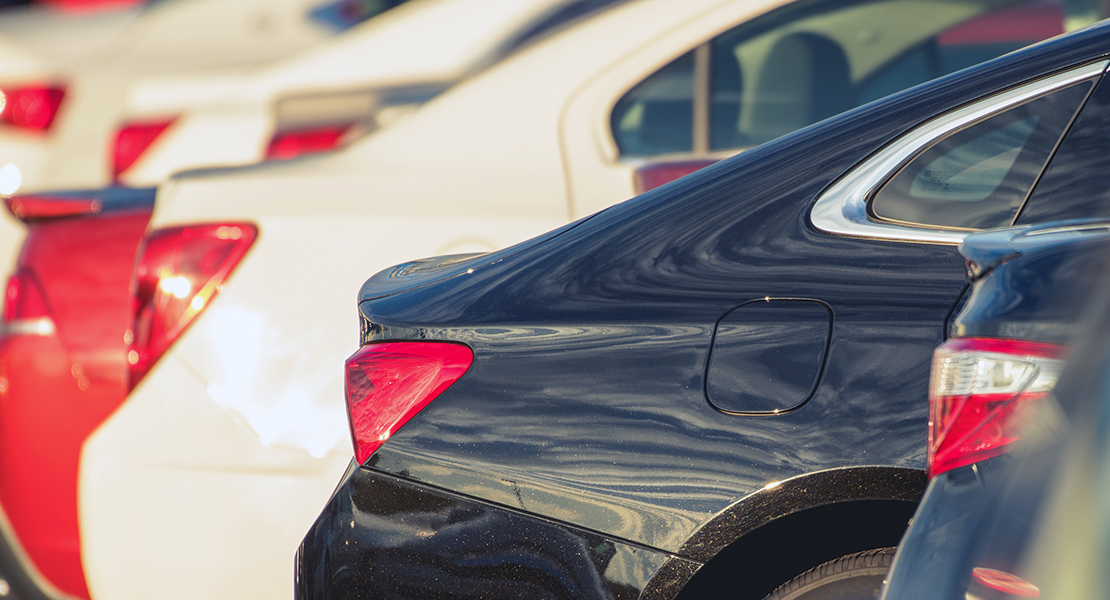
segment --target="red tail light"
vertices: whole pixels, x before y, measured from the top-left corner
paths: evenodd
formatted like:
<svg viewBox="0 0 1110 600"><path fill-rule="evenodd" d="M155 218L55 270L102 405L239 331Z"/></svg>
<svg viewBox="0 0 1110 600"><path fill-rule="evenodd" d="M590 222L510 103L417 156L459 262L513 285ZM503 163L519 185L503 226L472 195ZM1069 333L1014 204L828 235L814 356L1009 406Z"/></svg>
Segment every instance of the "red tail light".
<svg viewBox="0 0 1110 600"><path fill-rule="evenodd" d="M1013 574L1003 571L981 567L975 567L972 572L973 579L981 585L1004 593L1013 596L1032 598L1040 597L1040 589L1033 584ZM967 597L973 597L969 593Z"/></svg>
<svg viewBox="0 0 1110 600"><path fill-rule="evenodd" d="M144 0L39 0L41 3L46 4L67 12L84 13L106 10L118 9L134 5L141 4Z"/></svg>
<svg viewBox="0 0 1110 600"><path fill-rule="evenodd" d="M45 219L99 213L102 207L100 200L95 198L72 198L41 196L13 196L4 199L5 204L12 215L25 222Z"/></svg>
<svg viewBox="0 0 1110 600"><path fill-rule="evenodd" d="M716 163L718 159L699 159L693 160L647 164L636 170L634 174L634 193L640 194L663 185L684 176Z"/></svg>
<svg viewBox="0 0 1110 600"><path fill-rule="evenodd" d="M65 88L61 86L35 85L26 87L0 89L0 122L18 128L41 132L49 129L57 114L65 95Z"/></svg>
<svg viewBox="0 0 1110 600"><path fill-rule="evenodd" d="M276 133L269 144L266 156L267 160L290 159L301 155L326 151L336 149L340 144L345 133L351 128L353 124L343 124L320 127L285 131Z"/></svg>
<svg viewBox="0 0 1110 600"><path fill-rule="evenodd" d="M173 343L208 305L257 237L257 229L253 224L208 224L160 229L148 234L140 247L132 285L133 322L129 337L128 362L131 366L130 387L134 387Z"/></svg>
<svg viewBox="0 0 1110 600"><path fill-rule="evenodd" d="M346 386L348 417L357 460L361 465L391 436L409 420L461 377L469 368L473 360L473 353L466 345L448 342L383 342L364 346L346 361Z"/></svg>
<svg viewBox="0 0 1110 600"><path fill-rule="evenodd" d="M173 124L174 118L156 121L127 123L120 127L115 137L113 149L113 180L118 181L122 174L134 165L142 155L169 126Z"/></svg>
<svg viewBox="0 0 1110 600"><path fill-rule="evenodd" d="M931 379L928 461L930 477L963 466L1003 454L1008 450L1007 446L1018 439L1022 419L1029 402L1045 397L1052 389L1064 364L1065 348L1051 344L1014 340L966 338L948 340L934 352Z"/></svg>

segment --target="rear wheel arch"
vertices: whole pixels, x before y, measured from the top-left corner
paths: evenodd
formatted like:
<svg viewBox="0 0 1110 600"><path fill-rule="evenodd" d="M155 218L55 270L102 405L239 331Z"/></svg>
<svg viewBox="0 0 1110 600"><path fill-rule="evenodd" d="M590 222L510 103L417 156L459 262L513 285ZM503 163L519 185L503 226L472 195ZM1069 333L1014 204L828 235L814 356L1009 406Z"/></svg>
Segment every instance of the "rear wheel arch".
<svg viewBox="0 0 1110 600"><path fill-rule="evenodd" d="M700 599L759 600L796 576L823 563L856 552L897 545L928 483L923 470L894 467L860 467L830 470L796 477L767 487L736 502L703 525L655 575L641 596L641 600ZM705 564L699 569L691 568L690 559Z"/></svg>

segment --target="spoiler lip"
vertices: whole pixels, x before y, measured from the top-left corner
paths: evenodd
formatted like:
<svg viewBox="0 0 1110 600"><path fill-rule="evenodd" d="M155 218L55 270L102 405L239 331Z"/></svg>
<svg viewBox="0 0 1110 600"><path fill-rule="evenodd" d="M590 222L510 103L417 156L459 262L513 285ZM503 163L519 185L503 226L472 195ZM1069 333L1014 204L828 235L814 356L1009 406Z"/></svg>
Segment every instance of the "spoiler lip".
<svg viewBox="0 0 1110 600"><path fill-rule="evenodd" d="M134 188L119 186L88 190L71 190L14 195L4 198L4 203L9 213L25 223L29 223L60 218L91 215L107 212L134 210L149 210L153 208L157 188Z"/></svg>
<svg viewBox="0 0 1110 600"><path fill-rule="evenodd" d="M477 270L483 269L554 239L584 223L604 211L600 211L506 248L486 253L476 253L445 255L409 261L383 270L369 278L359 289L358 304L421 288L456 277L473 274Z"/></svg>

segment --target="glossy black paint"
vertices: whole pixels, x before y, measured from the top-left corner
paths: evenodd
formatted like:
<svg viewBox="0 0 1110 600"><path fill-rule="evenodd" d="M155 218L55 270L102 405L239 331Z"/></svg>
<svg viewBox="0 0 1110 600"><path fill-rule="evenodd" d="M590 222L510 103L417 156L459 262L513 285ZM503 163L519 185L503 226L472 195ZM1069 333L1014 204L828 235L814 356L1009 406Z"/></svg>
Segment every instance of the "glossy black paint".
<svg viewBox="0 0 1110 600"><path fill-rule="evenodd" d="M725 315L717 325L711 346L706 384L707 397L714 407L729 413L774 414L794 409L802 405L816 390L825 361L832 329L832 313L829 307L821 303L801 300L768 298L745 304Z"/></svg>
<svg viewBox="0 0 1110 600"><path fill-rule="evenodd" d="M1090 275L1105 272L1110 264L1110 252L1107 245L1110 238L1110 222L1085 221L1071 222L1066 221L1037 227L1004 230L973 236L966 241L962 250L972 264L971 271L980 273L967 304L953 320L953 335L960 337L972 336L1034 340L1064 345L1072 340L1079 325L1076 316L1101 280ZM990 249L981 251L975 248L981 244ZM992 261L992 265L980 266L981 262Z"/></svg>
<svg viewBox="0 0 1110 600"><path fill-rule="evenodd" d="M297 598L456 598L460 599L579 598L633 600L640 597L655 573L673 556L587 531L577 530L540 518L370 470L356 468L336 492L306 538L298 559L322 553L327 557L300 570L297 583ZM684 583L700 564L679 558L686 568L669 567Z"/></svg>
<svg viewBox="0 0 1110 600"><path fill-rule="evenodd" d="M1092 325L1082 310L1095 298L1107 295L1105 274L1110 263L1110 223L1086 220L1002 230L970 236L961 248L975 282L966 304L953 319L953 336L961 337L977 336L1029 340L1067 345ZM997 494L1008 478L1016 455L1023 454L1021 446L1011 453L947 472L932 479L912 524L903 539L883 597L904 600L962 597L967 588L978 539L988 525L992 495ZM1039 507L1044 485L1034 494L1031 487L1023 492L1021 503ZM1038 461L1042 481L1054 459ZM1017 552L1020 540L1013 539L1006 555ZM1052 418L1033 418L1046 426L1052 426ZM1034 436L1028 431L1025 436L1052 439L1053 433ZM1027 521L1034 509L1022 509Z"/></svg>
<svg viewBox="0 0 1110 600"><path fill-rule="evenodd" d="M394 476L561 523L564 529L584 530L684 559L707 561L741 537L819 507L849 504L858 500L916 501L923 489L928 362L966 285L963 260L954 247L831 236L814 230L807 221L810 207L821 191L856 164L923 120L1009 86L1107 54L1110 33L1105 25L927 84L782 138L573 224L541 241L449 264L388 271L369 280L360 293L363 343L391 339L444 339L468 343L476 357L468 373L396 433L359 471ZM716 323L738 307L768 298L803 299L828 306L833 323L819 385L801 408L773 416L727 415L708 402L706 376ZM347 565L330 558L340 547L312 533L300 569L335 575ZM790 561L790 547L767 547L766 552ZM404 572L403 564L391 564L382 570Z"/></svg>

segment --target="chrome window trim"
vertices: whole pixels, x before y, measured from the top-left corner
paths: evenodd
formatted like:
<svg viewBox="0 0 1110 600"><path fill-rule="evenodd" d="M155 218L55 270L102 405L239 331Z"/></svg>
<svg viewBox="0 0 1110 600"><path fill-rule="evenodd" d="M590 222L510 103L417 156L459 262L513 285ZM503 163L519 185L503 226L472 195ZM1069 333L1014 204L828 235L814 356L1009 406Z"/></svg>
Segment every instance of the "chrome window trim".
<svg viewBox="0 0 1110 600"><path fill-rule="evenodd" d="M912 130L851 171L819 197L811 210L810 221L817 230L831 234L864 238L953 245L961 243L966 236L975 232L933 229L873 221L867 215L867 204L872 192L906 161L940 138L971 124L1029 100L1075 83L1098 76L1105 72L1110 61L1105 60L1089 64L1015 88L936 118Z"/></svg>

